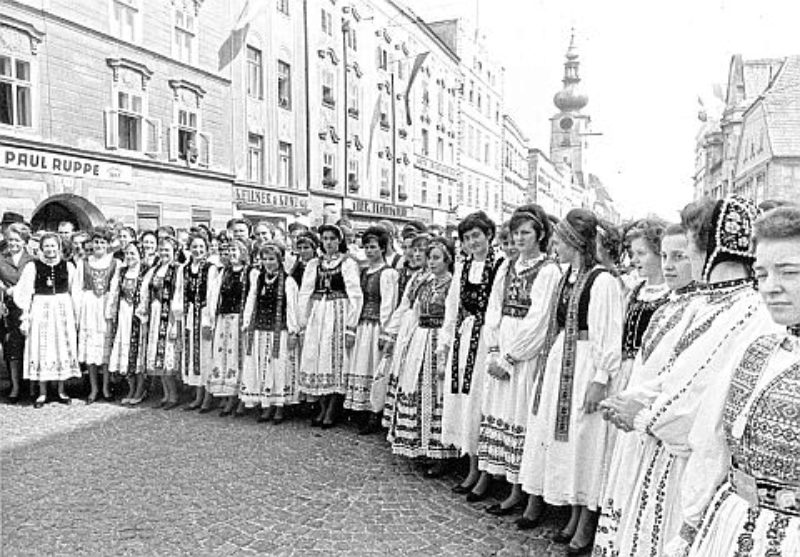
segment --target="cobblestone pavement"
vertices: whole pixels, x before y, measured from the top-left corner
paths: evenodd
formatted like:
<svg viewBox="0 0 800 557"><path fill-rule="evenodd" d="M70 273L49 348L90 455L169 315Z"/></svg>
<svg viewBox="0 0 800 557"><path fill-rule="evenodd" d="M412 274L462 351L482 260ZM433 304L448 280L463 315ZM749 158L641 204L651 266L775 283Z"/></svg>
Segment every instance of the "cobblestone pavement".
<svg viewBox="0 0 800 557"><path fill-rule="evenodd" d="M544 527L531 533L518 532L510 518L494 518L483 511L488 502L471 505L449 491L455 479L426 480L415 464L391 454L381 436L359 437L350 425L324 431L309 428L306 420L295 419L279 425L256 424L252 416L238 419L145 408L130 409L110 404L85 405L79 401L67 407L52 403L40 408L0 405L0 452L3 555L276 555L285 556L360 555L546 556L564 553L548 540L561 516L551 516Z"/></svg>

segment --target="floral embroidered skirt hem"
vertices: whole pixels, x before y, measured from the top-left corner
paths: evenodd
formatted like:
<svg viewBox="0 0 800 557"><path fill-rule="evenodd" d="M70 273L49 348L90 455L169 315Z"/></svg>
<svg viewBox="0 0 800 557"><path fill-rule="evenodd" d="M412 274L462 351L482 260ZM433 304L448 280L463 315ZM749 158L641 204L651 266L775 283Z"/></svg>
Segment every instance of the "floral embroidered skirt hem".
<svg viewBox="0 0 800 557"><path fill-rule="evenodd" d="M217 317L214 334L213 349L213 366L207 386L208 392L215 397L238 396L243 369L244 341L241 326L240 314L224 314Z"/></svg>
<svg viewBox="0 0 800 557"><path fill-rule="evenodd" d="M144 360L146 333L145 327L140 326L138 338L132 338L134 309L132 305L123 300L120 301L116 331L114 335L114 340L109 360L109 371L123 376L140 374L144 373ZM131 354L132 349L136 351L135 355Z"/></svg>
<svg viewBox="0 0 800 557"><path fill-rule="evenodd" d="M105 298L96 296L92 291L84 291L82 298L82 305L79 312L80 318L78 325L78 361L90 365L102 365L108 363L111 347L110 334L105 316Z"/></svg>
<svg viewBox="0 0 800 557"><path fill-rule="evenodd" d="M304 338L304 346L300 365L299 386L301 392L310 396L324 396L332 394L344 394L344 372L349 366L349 353L345 345L346 318L348 300L344 297L335 299L325 299L313 301Z"/></svg>
<svg viewBox="0 0 800 557"><path fill-rule="evenodd" d="M252 333L254 338L246 340L244 362L239 397L246 407L252 407L259 405L263 408L274 406L278 407L295 404L299 402L296 380L296 367L297 357L296 350L288 350L288 335L285 330L277 334L272 331L257 330Z"/></svg>
<svg viewBox="0 0 800 557"><path fill-rule="evenodd" d="M70 294L58 294L50 296L34 296L29 317L29 332L25 345L23 365L23 379L35 381L59 381L81 376L77 355L77 343L74 313Z"/></svg>
<svg viewBox="0 0 800 557"><path fill-rule="evenodd" d="M380 324L373 322L366 322L359 325L356 334L355 344L350 360L350 366L344 377L344 390L345 396L343 404L343 408L355 411L372 411L373 407L371 394L374 382L374 375L381 361L381 352L378 347L380 332Z"/></svg>

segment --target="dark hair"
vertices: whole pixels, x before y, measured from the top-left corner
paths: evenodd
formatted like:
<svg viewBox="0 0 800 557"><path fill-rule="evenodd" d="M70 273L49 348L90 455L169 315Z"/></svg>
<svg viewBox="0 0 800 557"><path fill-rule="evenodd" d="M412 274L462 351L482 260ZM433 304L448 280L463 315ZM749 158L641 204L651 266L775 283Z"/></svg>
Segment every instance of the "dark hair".
<svg viewBox="0 0 800 557"><path fill-rule="evenodd" d="M216 241L217 239L218 244L230 244L230 239L228 235L227 234L227 230L223 230L223 231L218 232L215 237Z"/></svg>
<svg viewBox="0 0 800 557"><path fill-rule="evenodd" d="M338 251L341 253L347 253L348 249L344 234L340 227L337 225L328 224L324 224L318 227L318 233L321 241L323 233L327 231L332 232L336 235L339 240L339 244Z"/></svg>
<svg viewBox="0 0 800 557"><path fill-rule="evenodd" d="M377 226L372 226L366 229L362 235L362 246L366 244L370 240L376 240L382 253L386 254L389 242L389 235L384 226L376 225Z"/></svg>
<svg viewBox="0 0 800 557"><path fill-rule="evenodd" d="M445 260L448 265L448 269L453 273L455 256L455 250L452 242L448 239L442 236L434 236L430 241L426 249L426 256L429 257L432 250L438 248L442 250Z"/></svg>
<svg viewBox="0 0 800 557"><path fill-rule="evenodd" d="M251 223L249 219L242 217L237 218L233 218L228 221L226 225L226 229L230 230L234 226L238 224L243 224L247 227L248 235L250 234L251 228Z"/></svg>
<svg viewBox="0 0 800 557"><path fill-rule="evenodd" d="M688 204L680 213L682 226L689 232L693 234L694 242L697 248L702 251L707 252L711 242L711 236L713 233L713 215L717 204L716 200L705 198Z"/></svg>
<svg viewBox="0 0 800 557"><path fill-rule="evenodd" d="M426 233L417 235L413 240L411 244L412 248L421 247L427 250L428 246L432 240L432 236Z"/></svg>
<svg viewBox="0 0 800 557"><path fill-rule="evenodd" d="M477 229L481 230L491 243L496 233L496 225L488 215L483 211L477 211L466 216L463 220L459 222L457 229L459 240L463 241L465 234L473 229Z"/></svg>
<svg viewBox="0 0 800 557"><path fill-rule="evenodd" d="M144 256L142 247L140 242L139 241L135 239L128 243L128 245L124 248L123 252L131 247L135 248L140 258Z"/></svg>
<svg viewBox="0 0 800 557"><path fill-rule="evenodd" d="M563 220L567 222L584 241L584 246L576 249L581 253L584 268L588 270L598 264L598 260L596 248L596 240L598 224L598 220L595 214L589 210L576 208L569 211Z"/></svg>
<svg viewBox="0 0 800 557"><path fill-rule="evenodd" d="M195 240L201 240L205 245L207 250L209 246L209 241L207 237L203 234L199 233L194 234L190 235L187 247L190 247Z"/></svg>
<svg viewBox="0 0 800 557"><path fill-rule="evenodd" d="M651 252L660 256L661 248L661 242L666 230L666 224L662 221L654 219L642 219L626 233L626 240L630 243L636 239L644 239Z"/></svg>
<svg viewBox="0 0 800 557"><path fill-rule="evenodd" d="M426 229L425 224L420 221L409 221L403 228L401 234L402 239L416 236L420 234L425 233Z"/></svg>
<svg viewBox="0 0 800 557"><path fill-rule="evenodd" d="M301 243L309 243L314 250L319 249L320 241L317 235L309 230L305 230L297 234L295 241L296 245L298 245Z"/></svg>
<svg viewBox="0 0 800 557"><path fill-rule="evenodd" d="M377 225L383 227L386 231L390 238L393 239L397 234L395 225L392 221L385 219L381 219L383 220L378 221Z"/></svg>
<svg viewBox="0 0 800 557"><path fill-rule="evenodd" d="M89 236L90 241L97 238L110 242L113 237L112 231L108 227L100 225L102 226L97 226L92 229Z"/></svg>
<svg viewBox="0 0 800 557"><path fill-rule="evenodd" d="M275 242L266 242L258 248L257 253L258 257L261 258L265 257L266 255L273 254L277 252L279 260L282 262L284 258L284 248L279 244Z"/></svg>
<svg viewBox="0 0 800 557"><path fill-rule="evenodd" d="M158 239L157 235L154 231L150 230L144 230L139 234L138 239L141 244L146 236L151 236L158 241Z"/></svg>
<svg viewBox="0 0 800 557"><path fill-rule="evenodd" d="M617 227L610 222L605 220L599 220L597 233L598 233L600 245L607 254L612 265L619 266L621 261L623 242L623 236ZM659 251L654 253L660 253L660 238L659 241Z"/></svg>
<svg viewBox="0 0 800 557"><path fill-rule="evenodd" d="M553 230L551 222L546 213L538 204L527 204L517 208L508 223L510 231L512 233L523 224L526 222L532 222L536 233L540 250L544 252L547 250Z"/></svg>
<svg viewBox="0 0 800 557"><path fill-rule="evenodd" d="M508 221L505 221L500 227L498 234L498 238L500 242L505 240L510 239L511 233L510 229L510 225Z"/></svg>
<svg viewBox="0 0 800 557"><path fill-rule="evenodd" d="M766 212L757 219L754 225L754 236L756 242L764 240L795 239L800 238L800 206L792 205L785 205L777 207Z"/></svg>
<svg viewBox="0 0 800 557"><path fill-rule="evenodd" d="M156 229L156 233L158 236L158 233L162 232L166 233L166 235L175 238L176 234L175 228L169 225L161 225Z"/></svg>
<svg viewBox="0 0 800 557"><path fill-rule="evenodd" d="M135 240L137 236L134 228L130 226L122 226L119 230L120 234L123 231L127 231L130 236Z"/></svg>

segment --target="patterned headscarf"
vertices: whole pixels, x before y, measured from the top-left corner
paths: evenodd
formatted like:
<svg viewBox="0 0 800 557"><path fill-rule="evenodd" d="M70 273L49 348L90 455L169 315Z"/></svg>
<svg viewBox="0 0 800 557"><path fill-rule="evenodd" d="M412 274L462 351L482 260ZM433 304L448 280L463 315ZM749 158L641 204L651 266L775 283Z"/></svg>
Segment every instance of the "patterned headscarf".
<svg viewBox="0 0 800 557"><path fill-rule="evenodd" d="M753 226L759 212L757 206L751 201L738 196L733 196L718 201L712 215L712 230L703 271L703 280L708 282L711 274L716 265L723 262L740 262L749 267L754 261Z"/></svg>

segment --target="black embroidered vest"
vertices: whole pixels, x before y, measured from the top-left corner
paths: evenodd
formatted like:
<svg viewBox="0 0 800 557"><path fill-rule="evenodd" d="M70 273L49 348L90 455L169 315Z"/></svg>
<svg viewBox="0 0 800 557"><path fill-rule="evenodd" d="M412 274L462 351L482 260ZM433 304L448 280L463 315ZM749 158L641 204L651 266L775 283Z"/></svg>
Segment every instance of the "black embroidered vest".
<svg viewBox="0 0 800 557"><path fill-rule="evenodd" d="M235 314L241 312L243 305L244 297L246 296L245 287L246 282L247 268L243 267L241 270L237 271L227 268L223 271L223 276L221 280L218 309L218 314Z"/></svg>
<svg viewBox="0 0 800 557"><path fill-rule="evenodd" d="M40 261L34 261L36 271L36 275L34 285L34 293L37 295L53 295L67 293L69 292L69 275L67 262L63 260L53 266L48 265Z"/></svg>
<svg viewBox="0 0 800 557"><path fill-rule="evenodd" d="M257 282L255 318L255 330L287 330L286 298L285 291L286 275L277 275L271 280L267 280L266 272L262 270L258 277Z"/></svg>
<svg viewBox="0 0 800 557"><path fill-rule="evenodd" d="M362 269L361 274L361 285L364 299L359 323L367 322L376 323L380 323L380 312L382 300L381 291L381 277L383 273L387 268L385 266L377 271L370 273L366 269Z"/></svg>
<svg viewBox="0 0 800 557"><path fill-rule="evenodd" d="M667 302L668 298L668 292L656 299L647 301L638 299L638 296L646 282L642 282L635 288L630 297L630 302L627 309L624 324L622 343L622 355L623 359L631 359L635 358L641 348L644 335L653 316L657 310Z"/></svg>

